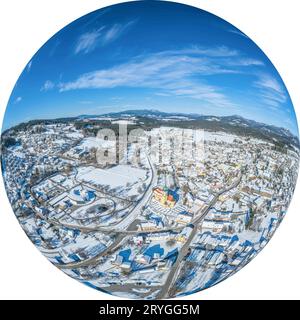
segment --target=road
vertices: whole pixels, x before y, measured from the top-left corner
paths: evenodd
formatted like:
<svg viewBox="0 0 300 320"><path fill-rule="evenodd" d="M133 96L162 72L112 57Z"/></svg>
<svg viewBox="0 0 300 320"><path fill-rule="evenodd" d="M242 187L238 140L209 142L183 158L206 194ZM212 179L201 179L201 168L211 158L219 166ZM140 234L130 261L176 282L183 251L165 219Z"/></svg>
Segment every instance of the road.
<svg viewBox="0 0 300 320"><path fill-rule="evenodd" d="M135 223L133 218L133 220L126 230L113 230L109 229L108 232L117 233L117 236L113 244L111 245L102 252L96 256L90 259L85 260L80 262L74 262L63 265L57 264L57 267L61 269L69 269L83 267L93 264L97 263L101 257L110 251L114 250L121 242L125 238L129 235L144 233L157 233L171 231L179 231L187 225L185 225L175 228L162 229L157 231L148 232L142 231L130 230ZM229 187L219 192L201 214L197 215L191 222L194 226L193 230L189 238L181 250L175 264L173 265L172 270L169 275L164 288L166 288L169 282L169 287L173 283L172 279L173 279L181 261L188 252L189 245L197 231L197 227L199 223L203 221L210 208L216 203L220 195L230 190L238 185L241 179L241 173L236 181ZM55 222L59 225L61 223ZM96 231L94 229L89 231ZM102 228L101 231L105 231ZM152 190L152 188L149 189Z"/></svg>
<svg viewBox="0 0 300 320"><path fill-rule="evenodd" d="M60 264L55 264L58 268L63 269L70 269L84 267L94 264L98 263L99 260L105 255L111 252L113 252L128 235L124 231L123 233L119 232L116 236L113 243L104 250L97 255L91 258L78 262L73 262L62 265ZM135 221L134 221L128 226L128 230L130 230L130 228L135 226Z"/></svg>
<svg viewBox="0 0 300 320"><path fill-rule="evenodd" d="M192 231L189 236L189 237L183 246L179 253L176 261L172 268L164 285L158 295L157 299L169 298L169 292L176 280L182 261L187 254L191 243L197 233L199 224L201 223L209 211L212 206L214 206L220 196L224 193L238 186L241 180L241 172L238 178L230 187L224 189L217 194L206 209L198 216L192 221L194 226Z"/></svg>
<svg viewBox="0 0 300 320"><path fill-rule="evenodd" d="M152 194L152 190L157 184L157 173L151 161L149 156L147 154L147 157L151 170L152 175L151 180L143 197L140 201L138 201L130 213L121 221L112 227L88 227L70 224L57 221L50 221L54 224L77 229L83 232L92 232L97 231L115 233L123 233L128 231L128 227L138 216L142 210L141 210L146 204L149 200ZM128 234L133 234L133 231L129 231Z"/></svg>
<svg viewBox="0 0 300 320"><path fill-rule="evenodd" d="M113 244L108 247L102 252L96 256L90 259L85 260L81 262L67 263L69 264L61 265L57 264L57 267L64 269L77 268L87 266L91 264L97 263L100 258L110 251L114 250L128 234L131 234L132 232L137 233L134 231L130 231L131 227L135 224L136 219L140 213L142 208L149 200L152 194L152 189L157 183L157 174L149 157L147 157L151 168L152 174L151 181L143 197L137 204L130 214L122 221L117 226L114 226L114 229L108 229L107 232L113 233L117 233L116 239ZM91 231L95 231L95 228L90 229L87 227L77 227L75 228L82 229L86 229L86 231ZM62 225L72 227L72 225L62 224L63 223L53 221L52 224ZM103 229L98 230L103 232Z"/></svg>
<svg viewBox="0 0 300 320"><path fill-rule="evenodd" d="M116 238L113 243L109 246L103 251L94 257L90 258L80 262L76 262L68 263L64 265L58 264L56 264L54 265L61 269L71 269L89 266L97 263L104 255L109 254L109 252L113 250L124 240L125 236L123 236L120 234L116 236Z"/></svg>
<svg viewBox="0 0 300 320"><path fill-rule="evenodd" d="M223 190L217 194L211 202L200 215L196 216L192 222L194 227L188 239L180 251L176 261L172 268L164 285L157 298L165 298L167 295L173 284L176 279L177 274L182 261L187 254L189 249L190 244L194 238L197 233L199 224L202 222L212 206L214 206L218 199L220 195L234 188L239 184L241 179L241 174L236 181L229 187ZM71 269L75 268L86 267L95 264L104 256L115 250L127 236L131 232L137 233L141 233L141 231L130 231L130 227L134 224L134 220L128 227L129 228L125 231L118 233L114 242L103 251L94 257L80 262L75 262L69 263L64 265L56 264L57 267L61 269ZM174 229L169 229L174 232ZM184 226L179 228L184 228Z"/></svg>
<svg viewBox="0 0 300 320"><path fill-rule="evenodd" d="M122 231L127 230L128 226L136 219L141 212L143 210L141 210L146 204L149 200L152 194L152 190L157 184L157 179L158 179L156 170L154 168L149 156L147 154L147 158L151 169L152 175L150 183L147 187L147 189L143 197L136 205L133 209L121 222L114 226L113 232Z"/></svg>

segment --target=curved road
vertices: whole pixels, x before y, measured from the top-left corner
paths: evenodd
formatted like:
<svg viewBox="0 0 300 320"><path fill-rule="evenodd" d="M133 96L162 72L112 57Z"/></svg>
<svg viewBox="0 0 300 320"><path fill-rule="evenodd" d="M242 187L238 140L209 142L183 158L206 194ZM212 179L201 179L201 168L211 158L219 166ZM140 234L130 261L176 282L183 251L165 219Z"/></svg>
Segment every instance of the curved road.
<svg viewBox="0 0 300 320"><path fill-rule="evenodd" d="M172 288L172 287L176 280L182 261L187 254L191 243L197 233L199 224L202 222L212 206L214 206L220 196L224 193L238 186L241 180L242 176L240 172L238 179L229 187L224 189L217 194L206 209L198 216L196 218L193 222L194 227L189 237L183 246L179 253L176 261L172 268L164 285L156 298L158 299L169 298L169 292Z"/></svg>
<svg viewBox="0 0 300 320"><path fill-rule="evenodd" d="M182 248L178 256L175 264L174 264L166 282L159 296L164 297L168 292L170 287L174 281L172 281L182 260L186 255L188 251L189 246L195 235L197 231L197 227L204 219L210 209L217 201L220 195L236 187L240 183L241 177L241 173L236 181L229 187L219 192L201 214L195 217L191 223L194 227L192 232L187 241ZM102 256L113 250L123 241L126 236L130 234L147 233L147 234L152 233L166 232L166 228L161 230L152 232L138 231L130 231L130 227L134 224L134 219L131 224L127 228L127 230L119 231L115 240L113 244L108 247L103 251L96 256L92 258L79 262L74 262L63 265L56 264L57 267L61 269L71 269L76 268L85 267L92 264L96 264ZM183 229L186 225L177 228L169 229L167 230L171 231L175 231L177 229Z"/></svg>
<svg viewBox="0 0 300 320"><path fill-rule="evenodd" d="M131 233L130 228L134 223L134 222L140 213L142 208L149 200L152 194L152 190L155 185L157 185L157 175L156 171L153 166L153 165L148 156L147 157L151 168L152 174L151 181L143 197L137 204L128 216L117 225L117 228L107 230L107 232L113 233L117 233L117 236L113 244L108 247L103 251L99 254L92 258L79 262L70 263L63 265L56 264L56 266L62 269L66 269L83 267L92 264L97 263L100 258L110 251L111 251L120 244L120 243L127 235ZM52 221L53 223L59 225L64 225L59 222ZM94 229L88 231L96 231L97 229L93 228ZM78 227L73 226L74 228L83 229ZM98 230L104 232L103 229ZM70 224L69 227L72 227Z"/></svg>

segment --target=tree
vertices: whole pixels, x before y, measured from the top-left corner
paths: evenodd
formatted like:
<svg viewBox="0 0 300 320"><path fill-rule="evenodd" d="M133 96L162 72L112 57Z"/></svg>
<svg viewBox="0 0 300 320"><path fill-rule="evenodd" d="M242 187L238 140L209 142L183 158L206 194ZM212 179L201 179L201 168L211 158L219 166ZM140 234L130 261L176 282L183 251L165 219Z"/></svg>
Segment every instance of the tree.
<svg viewBox="0 0 300 320"><path fill-rule="evenodd" d="M11 137L5 137L3 140L3 146L6 148L13 146L17 144L18 144L18 142L15 138Z"/></svg>
<svg viewBox="0 0 300 320"><path fill-rule="evenodd" d="M166 242L167 246L171 247L175 245L176 242L175 239L170 239Z"/></svg>

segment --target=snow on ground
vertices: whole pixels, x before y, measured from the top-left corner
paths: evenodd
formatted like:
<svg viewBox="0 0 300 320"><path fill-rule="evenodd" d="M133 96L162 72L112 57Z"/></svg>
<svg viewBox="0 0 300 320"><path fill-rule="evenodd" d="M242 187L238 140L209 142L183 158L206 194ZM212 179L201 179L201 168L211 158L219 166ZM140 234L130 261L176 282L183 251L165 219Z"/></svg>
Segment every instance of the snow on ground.
<svg viewBox="0 0 300 320"><path fill-rule="evenodd" d="M133 288L132 291L139 293L148 293L150 290L150 288Z"/></svg>
<svg viewBox="0 0 300 320"><path fill-rule="evenodd" d="M55 186L53 182L49 179L44 181L43 181L37 185L32 189L35 191L40 191L42 192L46 190L50 190Z"/></svg>
<svg viewBox="0 0 300 320"><path fill-rule="evenodd" d="M85 119L86 123L87 122L91 120L100 120L98 121L103 120L110 121L114 119L115 118L107 117L100 117L96 116L94 117L90 117Z"/></svg>
<svg viewBox="0 0 300 320"><path fill-rule="evenodd" d="M113 294L119 297L124 298L138 299L139 297L138 295L131 293L129 293L125 291L124 292L118 291L119 292L115 291L114 290Z"/></svg>
<svg viewBox="0 0 300 320"><path fill-rule="evenodd" d="M233 143L234 139L238 139L240 137L226 133L220 132L212 132L204 131L204 137L205 141L213 141L222 142Z"/></svg>
<svg viewBox="0 0 300 320"><path fill-rule="evenodd" d="M192 279L180 293L189 294L189 291L194 291L192 290L200 289L211 279L214 272L214 268L210 268L205 271L204 270L200 270L197 272L196 273Z"/></svg>
<svg viewBox="0 0 300 320"><path fill-rule="evenodd" d="M261 237L261 232L259 232L248 230L244 230L244 231L238 234L238 235L240 242L247 241L251 241L249 242L255 243L259 241Z"/></svg>
<svg viewBox="0 0 300 320"><path fill-rule="evenodd" d="M240 242L248 240L249 241L255 243L259 241L262 235L262 233L261 231L257 231L245 230L244 231L238 234L238 236L240 240ZM278 217L277 213L275 212L268 214L268 216L264 218L261 224L260 228L263 230L268 228L272 219L277 219Z"/></svg>
<svg viewBox="0 0 300 320"><path fill-rule="evenodd" d="M111 122L113 123L111 124L115 124L126 125L134 124L137 122L130 120L116 120Z"/></svg>
<svg viewBox="0 0 300 320"><path fill-rule="evenodd" d="M118 165L108 169L103 169L91 167L83 167L78 169L77 180L88 182L94 184L109 185L111 188L124 187L128 184L134 183L140 179L143 180L146 178L146 170L132 167L128 165Z"/></svg>
<svg viewBox="0 0 300 320"><path fill-rule="evenodd" d="M65 192L63 193L58 196L54 198L49 201L49 205L53 206L64 199L68 194L69 193Z"/></svg>
<svg viewBox="0 0 300 320"><path fill-rule="evenodd" d="M174 117L176 116L172 117L166 118L161 119L161 120L166 122L171 121L175 121L188 120L188 118L186 117Z"/></svg>
<svg viewBox="0 0 300 320"><path fill-rule="evenodd" d="M68 189L74 186L75 184L74 180L72 179L74 178L69 178L69 176L66 180L61 183L62 186Z"/></svg>
<svg viewBox="0 0 300 320"><path fill-rule="evenodd" d="M81 251L83 249L86 251L90 251L88 256L92 257L96 255L100 252L103 251L110 242L108 242L104 239L102 235L98 235L94 237L88 237L88 240L86 236L87 235L79 235L76 239L76 244L75 242L71 242L66 245L62 248L59 249L60 253L65 257L65 260L71 260L68 262L72 262L72 260L66 257L70 254Z"/></svg>
<svg viewBox="0 0 300 320"><path fill-rule="evenodd" d="M25 153L24 153L20 151L14 151L14 156L16 157L23 158L24 160L25 156Z"/></svg>
<svg viewBox="0 0 300 320"><path fill-rule="evenodd" d="M154 291L149 295L145 297L145 299L150 300L155 299L160 291L161 290L156 290Z"/></svg>
<svg viewBox="0 0 300 320"><path fill-rule="evenodd" d="M84 138L78 146L84 149L99 148L110 148L115 146L115 141L111 141L100 139L96 137L86 137L88 138Z"/></svg>
<svg viewBox="0 0 300 320"><path fill-rule="evenodd" d="M57 140L53 140L53 142L54 144L62 146L62 145L66 144L66 140L64 139L55 139Z"/></svg>
<svg viewBox="0 0 300 320"><path fill-rule="evenodd" d="M57 175L51 177L51 180L55 182L60 184L61 183L65 181L66 180L66 176L65 176L61 174L57 174Z"/></svg>
<svg viewBox="0 0 300 320"><path fill-rule="evenodd" d="M216 121L220 122L220 119L219 118L211 117L212 118L207 118L207 121Z"/></svg>
<svg viewBox="0 0 300 320"><path fill-rule="evenodd" d="M85 218L86 219L90 218L99 217L105 215L111 214L114 209L114 202L112 199L108 198L100 198L93 202L89 203L82 208L76 209L76 210L72 212L71 217L77 219L81 219ZM96 207L101 205L106 206L108 210L105 210L102 212L96 209L98 208ZM89 212L89 208L90 210L92 208L96 208L94 211Z"/></svg>
<svg viewBox="0 0 300 320"><path fill-rule="evenodd" d="M83 138L83 134L79 132L69 132L71 133L67 133L66 135L68 138L72 138L77 139Z"/></svg>

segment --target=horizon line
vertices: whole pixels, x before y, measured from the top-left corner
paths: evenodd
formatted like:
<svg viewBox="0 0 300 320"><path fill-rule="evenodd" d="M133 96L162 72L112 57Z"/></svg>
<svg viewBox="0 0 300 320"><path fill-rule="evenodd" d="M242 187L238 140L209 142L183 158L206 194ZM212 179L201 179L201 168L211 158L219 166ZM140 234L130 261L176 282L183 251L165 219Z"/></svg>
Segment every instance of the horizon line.
<svg viewBox="0 0 300 320"><path fill-rule="evenodd" d="M121 113L131 111L131 112L138 111L149 111L162 113L167 114L193 115L201 116L206 117L214 117L219 118L234 117L238 117L249 121L253 121L259 124L270 126L288 131L288 132L299 140L300 140L299 135L299 131L297 127L297 133L295 134L289 129L271 124L244 117L237 114L233 114L225 116L218 116L210 114L208 115L192 112L191 113L185 112L171 112L161 111L157 109L149 109L145 108L147 109L129 109L121 111L115 111L102 113L92 114L86 114L82 113L74 116L66 116L51 118L39 118L31 119L26 121L22 121L16 124L10 126L4 130L3 129L4 120L3 119L1 130L1 135L7 131L12 129L22 124L27 124L33 121L44 121L51 120L49 121L68 119L68 118L75 119L83 116L92 117L104 116L104 115Z"/></svg>

